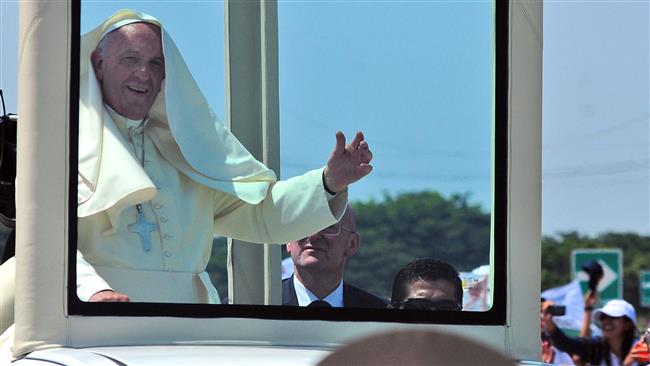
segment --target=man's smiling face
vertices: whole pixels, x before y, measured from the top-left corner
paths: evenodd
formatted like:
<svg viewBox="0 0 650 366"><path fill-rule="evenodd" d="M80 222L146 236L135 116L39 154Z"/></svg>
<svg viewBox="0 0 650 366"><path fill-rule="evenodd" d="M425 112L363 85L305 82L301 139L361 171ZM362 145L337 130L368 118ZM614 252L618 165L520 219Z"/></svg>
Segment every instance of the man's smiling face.
<svg viewBox="0 0 650 366"><path fill-rule="evenodd" d="M94 70L101 87L104 102L121 115L130 119L139 120L146 116L154 102L165 76L164 57L162 50L160 28L152 24L146 23L133 23L122 27L108 34L93 53L91 57Z"/></svg>

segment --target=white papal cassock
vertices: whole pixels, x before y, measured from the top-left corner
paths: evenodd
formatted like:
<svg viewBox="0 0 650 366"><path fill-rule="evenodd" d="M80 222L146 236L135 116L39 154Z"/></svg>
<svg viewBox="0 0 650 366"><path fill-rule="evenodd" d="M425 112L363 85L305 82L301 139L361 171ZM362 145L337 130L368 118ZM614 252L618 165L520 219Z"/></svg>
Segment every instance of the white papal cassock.
<svg viewBox="0 0 650 366"><path fill-rule="evenodd" d="M253 242L282 243L304 237L333 223L343 215L347 201L347 192L341 192L332 198L324 191L321 168L283 182L276 182L274 173L252 157L217 118L203 97L172 40L158 21L149 15L122 9L94 30L83 36L81 41L79 135L77 293L83 301L104 288L127 294L134 301L199 303L218 302L219 298L205 271L210 255L214 233ZM165 60L165 81L145 121L130 121L103 104L101 91L90 63L90 55L105 34L124 25L144 21L160 26ZM149 237L150 249L130 225L136 223L136 204L141 204L145 220L153 224Z"/></svg>

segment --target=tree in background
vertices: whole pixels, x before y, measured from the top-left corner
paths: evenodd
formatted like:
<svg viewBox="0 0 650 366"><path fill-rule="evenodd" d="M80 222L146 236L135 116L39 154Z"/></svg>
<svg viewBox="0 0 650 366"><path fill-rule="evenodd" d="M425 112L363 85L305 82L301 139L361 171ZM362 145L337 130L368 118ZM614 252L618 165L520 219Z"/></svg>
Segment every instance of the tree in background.
<svg viewBox="0 0 650 366"><path fill-rule="evenodd" d="M468 204L467 195L453 195L447 198L436 192L405 193L395 196L386 195L382 201L352 202L357 218L357 227L362 236L362 245L358 253L349 260L345 275L347 281L385 298L389 298L394 274L405 264L417 258L436 258L450 263L459 271L469 271L483 264L487 264L489 259L489 242L490 216L477 205ZM570 281L570 256L572 250L587 248L619 248L623 251L624 285L624 298L635 306L641 319L640 326L645 325L649 311L639 306L639 270L650 270L650 237L631 233L607 233L593 237L585 236L575 232L568 232L554 237L545 236L542 240L541 276L543 289L561 286ZM226 257L227 253L226 238L215 238L212 256L207 270L222 297L227 295Z"/></svg>
<svg viewBox="0 0 650 366"><path fill-rule="evenodd" d="M571 281L571 265L570 258L572 250L577 249L604 248L620 248L623 252L623 293L624 299L632 304L636 309L640 319L639 326L643 327L647 322L649 311L640 306L639 289L639 271L644 270L650 270L650 237L631 233L605 233L594 237L584 236L574 232L562 233L555 237L546 236L542 238L541 285L542 290L563 285Z"/></svg>
<svg viewBox="0 0 650 366"><path fill-rule="evenodd" d="M482 211L481 206L468 204L468 195L453 195L447 199L437 192L404 193L396 196L385 195L383 201L356 202L352 204L356 214L357 228L362 237L362 243L359 251L348 262L345 274L346 280L379 296L389 298L394 276L404 265L418 258L433 258L448 262L459 271L468 271L489 262L490 224L490 215Z"/></svg>

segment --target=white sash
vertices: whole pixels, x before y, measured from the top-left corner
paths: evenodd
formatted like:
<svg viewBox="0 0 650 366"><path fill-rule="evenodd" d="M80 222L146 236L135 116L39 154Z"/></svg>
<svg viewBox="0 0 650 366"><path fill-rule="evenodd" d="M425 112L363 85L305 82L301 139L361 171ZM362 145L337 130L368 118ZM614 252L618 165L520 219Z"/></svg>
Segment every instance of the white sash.
<svg viewBox="0 0 650 366"><path fill-rule="evenodd" d="M127 295L132 302L180 303L199 303L220 304L218 292L211 282L206 271L200 273L145 270L125 269L93 265L96 272L112 286L113 290Z"/></svg>

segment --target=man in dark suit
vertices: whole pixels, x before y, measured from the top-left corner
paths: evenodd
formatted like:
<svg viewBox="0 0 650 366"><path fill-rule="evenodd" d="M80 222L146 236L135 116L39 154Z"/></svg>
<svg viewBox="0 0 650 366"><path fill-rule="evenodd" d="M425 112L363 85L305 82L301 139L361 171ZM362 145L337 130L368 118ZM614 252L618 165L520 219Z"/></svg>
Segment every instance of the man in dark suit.
<svg viewBox="0 0 650 366"><path fill-rule="evenodd" d="M386 308L387 303L381 299L367 292L348 284L342 280L347 259L356 253L361 243L361 237L357 231L353 212L348 204L345 213L339 222L305 238L287 243L287 249L291 256L294 264L294 274L289 278L283 280L283 305L304 306L337 307Z"/></svg>

